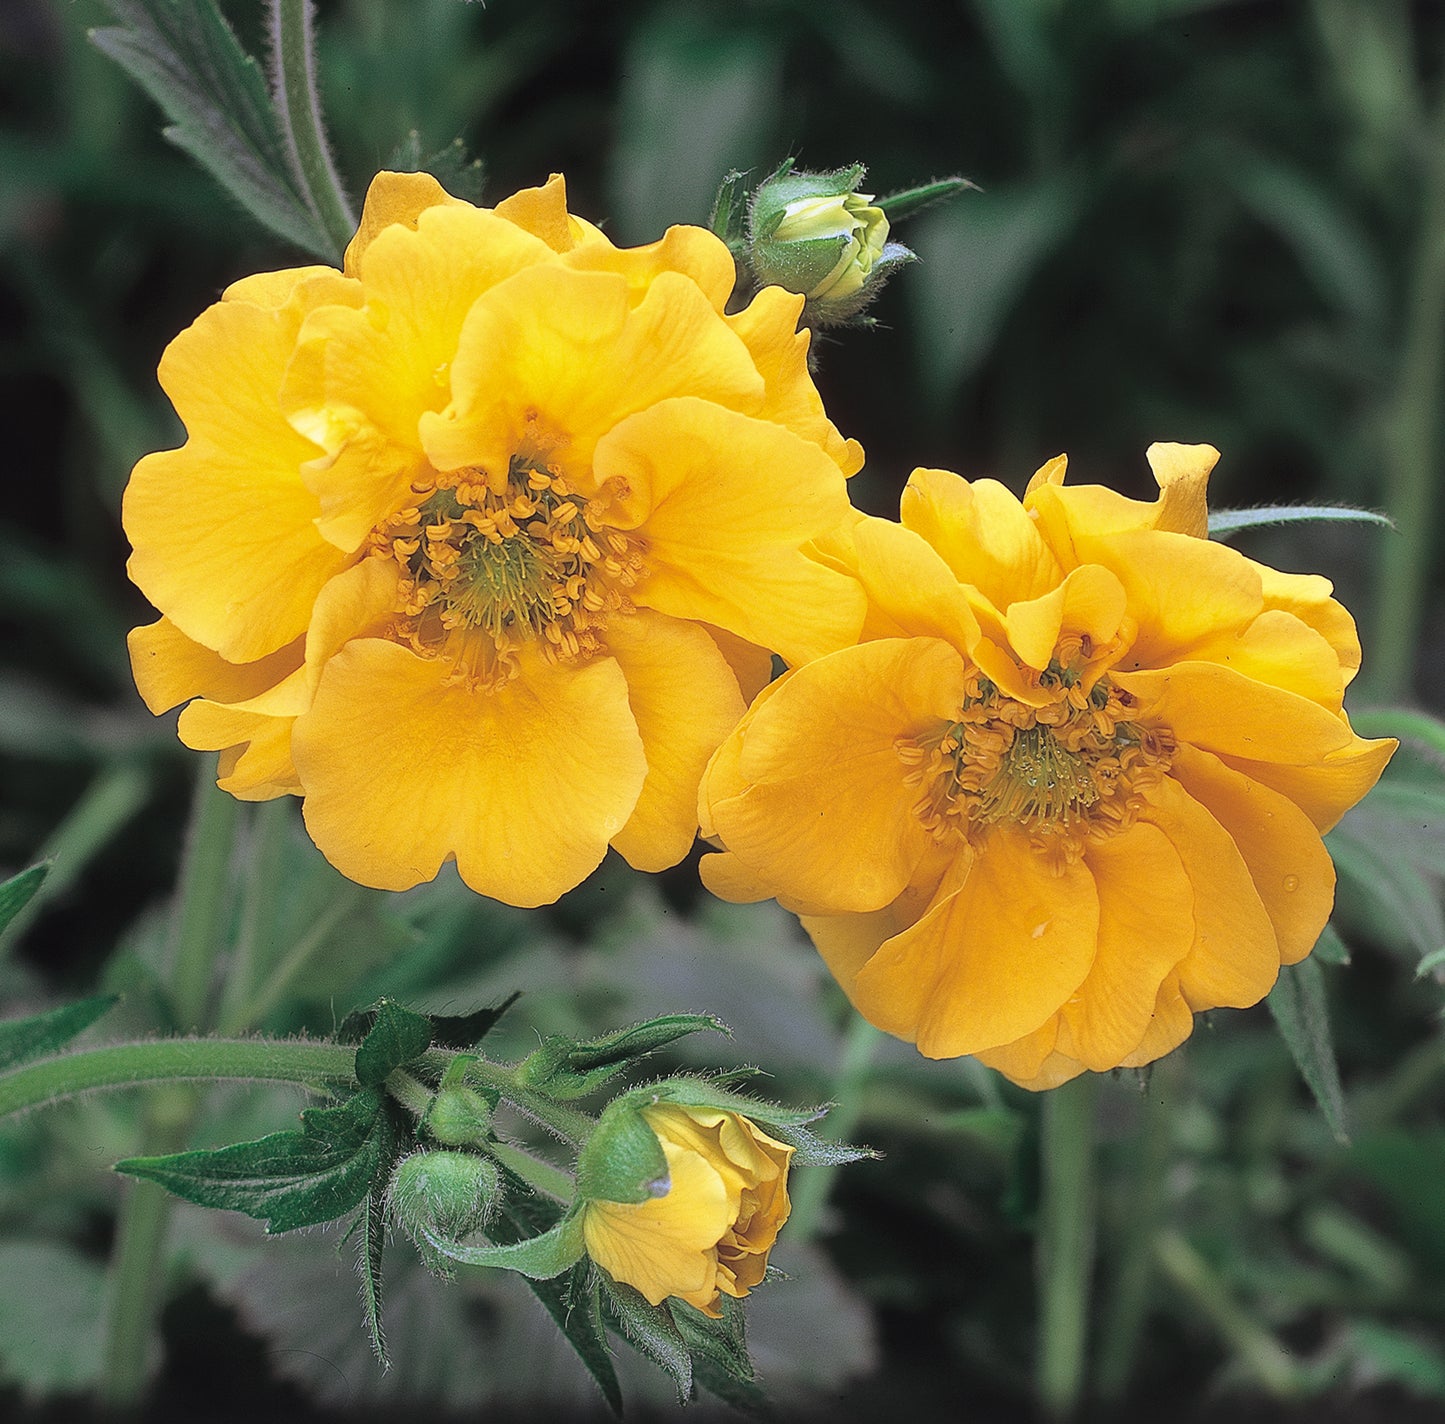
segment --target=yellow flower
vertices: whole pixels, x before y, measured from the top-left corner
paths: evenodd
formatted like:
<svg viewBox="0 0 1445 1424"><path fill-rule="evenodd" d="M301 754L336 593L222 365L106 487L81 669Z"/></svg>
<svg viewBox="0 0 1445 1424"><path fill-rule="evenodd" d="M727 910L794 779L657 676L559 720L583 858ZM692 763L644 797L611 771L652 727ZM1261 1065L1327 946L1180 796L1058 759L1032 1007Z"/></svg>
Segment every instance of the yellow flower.
<svg viewBox="0 0 1445 1424"><path fill-rule="evenodd" d="M720 1293L741 1299L763 1280L771 1248L790 1211L786 1182L792 1148L774 1140L747 1118L731 1111L663 1102L642 1107L641 1114L658 1138L668 1167L668 1189L663 1195L635 1204L592 1200L584 1208L583 1224L587 1253L616 1280L636 1288L653 1306L674 1295L714 1317L720 1316Z"/></svg>
<svg viewBox="0 0 1445 1424"><path fill-rule="evenodd" d="M483 210L451 198L427 175L380 174L341 272L312 266L240 280L166 350L159 376L189 432L185 446L142 459L125 494L132 577L164 616L130 637L136 681L153 712L187 701L179 731L187 746L221 751L221 786L246 800L300 794L310 835L341 871L364 884L399 890L431 877L451 857L474 890L524 906L549 902L587 876L612 844L637 867L660 870L684 856L695 833L696 786L707 759L768 673L768 648L795 662L854 640L865 604L853 581L804 554L803 547L847 516L846 480L863 456L830 425L806 369L807 336L795 330L802 298L774 290L726 316L735 267L723 243L701 229L676 227L651 246L622 250L568 212L561 177Z"/></svg>
<svg viewBox="0 0 1445 1424"><path fill-rule="evenodd" d="M1331 912L1335 874L1320 835L1375 782L1396 744L1355 737L1341 703L1361 657L1353 623L1323 578L1279 573L1206 538L1205 483L1218 453L1206 446L1154 445L1148 455L1162 493L1155 503L1134 502L1100 486L1065 487L1062 456L1035 474L1022 503L998 483L918 469L903 494L901 525L861 517L836 554L863 582L871 603L862 643L799 668L769 686L713 759L702 788L702 825L728 852L703 860L704 881L727 899L777 898L798 914L830 968L864 1016L935 1058L973 1054L1029 1088L1051 1087L1083 1071L1147 1064L1188 1037L1194 1011L1259 1002L1285 965L1307 956Z"/></svg>
<svg viewBox="0 0 1445 1424"><path fill-rule="evenodd" d="M886 248L890 223L882 210L873 205L872 195L847 192L839 195L804 197L786 204L781 221L768 240L771 245L780 246L812 243L837 251L836 261L806 294L810 301L839 301L853 296L861 289Z"/></svg>

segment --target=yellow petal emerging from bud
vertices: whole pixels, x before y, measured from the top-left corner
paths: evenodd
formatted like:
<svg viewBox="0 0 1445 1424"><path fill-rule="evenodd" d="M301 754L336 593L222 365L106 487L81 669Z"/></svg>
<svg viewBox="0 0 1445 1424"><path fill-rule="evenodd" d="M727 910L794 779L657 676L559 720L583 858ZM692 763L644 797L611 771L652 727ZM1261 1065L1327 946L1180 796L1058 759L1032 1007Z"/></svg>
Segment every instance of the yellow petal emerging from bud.
<svg viewBox="0 0 1445 1424"><path fill-rule="evenodd" d="M748 1119L732 1111L662 1102L641 1109L641 1114L658 1138L668 1167L668 1188L662 1195L637 1204L591 1201L585 1208L584 1231L588 1254L616 1280L635 1288L654 1306L673 1295L716 1318L721 1294L742 1298L764 1278L770 1250L791 1209L785 1183L793 1149L772 1139Z"/></svg>
<svg viewBox="0 0 1445 1424"><path fill-rule="evenodd" d="M838 254L832 268L805 293L809 301L846 299L859 291L883 253L890 227L886 216L868 194L846 193L835 196L804 197L787 205L782 220L771 239L778 244L822 241L837 244Z"/></svg>

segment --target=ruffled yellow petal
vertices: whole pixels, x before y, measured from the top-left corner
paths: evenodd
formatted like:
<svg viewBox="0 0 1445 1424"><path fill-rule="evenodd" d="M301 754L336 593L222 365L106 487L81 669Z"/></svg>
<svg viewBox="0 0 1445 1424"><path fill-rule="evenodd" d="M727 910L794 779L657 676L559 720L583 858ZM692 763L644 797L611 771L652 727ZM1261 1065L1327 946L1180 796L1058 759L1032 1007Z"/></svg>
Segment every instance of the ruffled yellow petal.
<svg viewBox="0 0 1445 1424"><path fill-rule="evenodd" d="M1367 740L1352 736L1348 745L1328 753L1313 762L1296 765L1254 759L1248 755L1228 754L1222 760L1245 776L1275 790L1298 806L1322 834L1332 828L1344 813L1374 786L1399 743L1393 739Z"/></svg>
<svg viewBox="0 0 1445 1424"><path fill-rule="evenodd" d="M1088 636L1096 648L1112 643L1120 631L1127 607L1126 593L1115 575L1098 565L1083 565L1071 571L1056 588L1040 597L1009 605L1003 624L1010 649L1028 666L1040 672L1049 666L1063 631Z"/></svg>
<svg viewBox="0 0 1445 1424"><path fill-rule="evenodd" d="M327 266L313 265L248 275L230 284L222 292L222 301L239 301L271 309L278 309L287 306L300 288L307 292L305 304L307 309L333 302L353 305L358 298L355 285Z"/></svg>
<svg viewBox="0 0 1445 1424"><path fill-rule="evenodd" d="M1158 827L1171 842L1193 887L1194 941L1177 970L1181 994L1195 1012L1216 1007L1248 1007L1260 1001L1274 985L1280 965L1280 946L1272 923L1238 847L1226 829L1176 782L1167 778L1148 791L1142 818Z"/></svg>
<svg viewBox="0 0 1445 1424"><path fill-rule="evenodd" d="M664 272L681 273L693 281L716 312L722 313L736 281L736 264L725 244L704 228L681 225L670 227L662 239L644 246L620 249L609 242L586 242L566 253L564 263L573 270L617 273L627 281L631 305L637 306L645 297L653 281Z"/></svg>
<svg viewBox="0 0 1445 1424"><path fill-rule="evenodd" d="M1287 690L1338 713L1343 703L1345 679L1337 653L1324 636L1292 613L1278 609L1265 610L1244 628L1230 631L1197 642L1190 650L1190 660L1221 663L1242 676Z"/></svg>
<svg viewBox="0 0 1445 1424"><path fill-rule="evenodd" d="M304 477L321 504L321 533L341 549L357 549L374 526L405 503L410 482L427 472L418 430L422 414L443 409L451 398L453 363L464 321L480 295L523 270L556 262L548 246L497 215L462 204L427 208L412 226L396 223L379 232L358 262L366 303L359 309L331 305L313 313L302 328L281 395L292 425L324 452L309 463Z"/></svg>
<svg viewBox="0 0 1445 1424"><path fill-rule="evenodd" d="M849 530L854 569L868 599L868 631L871 637L925 637L945 640L965 655L978 643L980 628L966 593L940 555L923 538L900 524L878 518L862 517Z"/></svg>
<svg viewBox="0 0 1445 1424"><path fill-rule="evenodd" d="M735 1217L736 1209L721 1174L703 1156L667 1140L661 1140L672 1186L664 1196L633 1204L594 1201L587 1204L583 1218L584 1239L589 1256L617 1280L633 1286L654 1306L673 1294L703 1309L716 1297L716 1258L712 1251Z"/></svg>
<svg viewBox="0 0 1445 1424"><path fill-rule="evenodd" d="M1111 1070L1139 1046L1150 1025L1161 984L1189 953L1195 938L1194 890L1174 847L1157 827L1141 822L1117 836L1089 842L1085 856L1099 896L1100 918L1097 956L1085 981L1061 1011L1057 1049L1095 1071Z"/></svg>
<svg viewBox="0 0 1445 1424"><path fill-rule="evenodd" d="M940 554L960 582L972 585L1001 612L1013 603L1036 599L1053 589L1062 578L1062 570L1018 498L1001 483L986 479L969 482L948 471L916 468L911 475L901 499L900 516L902 524L917 533Z"/></svg>
<svg viewBox="0 0 1445 1424"><path fill-rule="evenodd" d="M689 852L697 831L698 786L709 758L747 710L734 674L706 629L643 609L631 616L614 619L607 628L608 649L626 677L629 704L647 757L647 777L637 804L625 826L613 837L613 845L636 869L656 872L678 863Z"/></svg>
<svg viewBox="0 0 1445 1424"><path fill-rule="evenodd" d="M703 624L731 669L738 684L745 704L751 704L773 678L773 656L769 650L739 637L728 630Z"/></svg>
<svg viewBox="0 0 1445 1424"><path fill-rule="evenodd" d="M1333 650L1338 660L1343 681L1347 686L1361 666L1361 649L1354 620L1345 608L1332 597L1333 588L1329 580L1319 576L1283 573L1261 564L1252 564L1260 578L1266 611L1276 609L1293 614L1323 637Z"/></svg>
<svg viewBox="0 0 1445 1424"><path fill-rule="evenodd" d="M462 332L452 370L453 399L444 416L427 415L420 424L431 463L448 470L471 465L503 471L513 451L535 449L563 469L579 488L594 490L592 466L596 442L627 417L678 395L699 395L736 408L758 403L762 384L744 345L731 334L693 282L677 273L660 273L637 308L630 306L626 281L613 274L536 266L492 291L474 307Z"/></svg>
<svg viewBox="0 0 1445 1424"><path fill-rule="evenodd" d="M1208 478L1219 458L1219 452L1212 446L1160 442L1150 446L1145 453L1161 492L1153 527L1202 539L1208 539L1207 488Z"/></svg>
<svg viewBox="0 0 1445 1424"><path fill-rule="evenodd" d="M1140 1045L1120 1063L1120 1067L1142 1067L1171 1051L1191 1035L1193 1024L1193 1012L1181 993L1177 975L1170 975L1160 989L1150 1024Z"/></svg>
<svg viewBox="0 0 1445 1424"><path fill-rule="evenodd" d="M1050 1052L1032 1073L1023 1070L1034 1057L1032 1049L1020 1054L1013 1044L1009 1046L977 1055L980 1061L1004 1074L1020 1087L1037 1092L1051 1090L1079 1076L1085 1069L1082 1063L1060 1052Z"/></svg>
<svg viewBox="0 0 1445 1424"><path fill-rule="evenodd" d="M1208 753L1182 746L1175 754L1173 774L1183 788L1221 824L1237 847L1275 929L1282 963L1294 964L1309 954L1329 918L1334 901L1335 869L1313 823L1291 800L1233 770Z"/></svg>
<svg viewBox="0 0 1445 1424"><path fill-rule="evenodd" d="M1113 674L1114 682L1141 700L1141 717L1167 727L1177 740L1215 753L1298 766L1317 766L1353 741L1347 722L1339 715L1292 692L1264 684L1218 664L1184 661L1168 669Z"/></svg>
<svg viewBox="0 0 1445 1424"><path fill-rule="evenodd" d="M414 230L422 213L437 206L468 206L446 192L433 176L424 172L406 173L383 171L374 176L367 193L358 229L344 254L344 270L348 276L356 276L365 251L375 238L388 227L395 225Z"/></svg>
<svg viewBox="0 0 1445 1424"><path fill-rule="evenodd" d="M181 741L191 749L221 752L217 785L239 799L251 801L269 800L285 794L301 794L302 787L290 754L292 720L197 699L183 710L177 727Z"/></svg>
<svg viewBox="0 0 1445 1424"><path fill-rule="evenodd" d="M305 812L310 836L344 875L377 888L402 889L435 876L444 860L454 857L463 880L479 893L527 907L551 902L594 869L636 805L647 771L643 747L628 706L626 682L615 660L603 657L581 666L557 667L529 649L515 678L491 693L448 678L450 669L441 660L425 660L394 643L366 638L348 643L324 668L311 709L295 725L293 755L307 792Z"/></svg>
<svg viewBox="0 0 1445 1424"><path fill-rule="evenodd" d="M316 446L296 433L282 416L276 397L310 290L320 284L301 282L288 306L273 310L241 301L218 302L172 343L161 362L160 380L190 432L183 448L149 455L136 466L125 494L122 516L134 549L127 569L158 610L188 637L235 663L256 661L289 644L305 631L315 595L348 557L327 543L316 530L317 500L301 481L301 466L318 454Z"/></svg>
<svg viewBox="0 0 1445 1424"><path fill-rule="evenodd" d="M237 664L227 662L217 654L186 637L166 618L135 629L128 636L127 643L137 688L151 713L159 714L197 695L222 703L242 702L270 688L299 667L303 656L301 639L256 662Z"/></svg>
<svg viewBox="0 0 1445 1424"><path fill-rule="evenodd" d="M763 404L749 413L785 426L803 439L821 446L847 477L862 469L865 454L857 440L844 439L827 417L806 365L811 334L796 329L804 298L779 286L765 286L745 309L727 318L729 326L745 343L766 386Z"/></svg>
<svg viewBox="0 0 1445 1424"><path fill-rule="evenodd" d="M803 662L854 642L862 623L864 598L857 583L805 555L799 547L814 534L845 518L847 491L837 467L815 446L768 422L751 419L704 400L687 397L660 402L621 423L598 443L595 456L596 479L619 481L607 521L620 529L636 529L646 542L648 574L633 593L637 605L726 628L749 641L774 649L789 663Z"/></svg>
<svg viewBox="0 0 1445 1424"><path fill-rule="evenodd" d="M939 1058L974 1054L1003 1045L1039 1029L1079 987L1094 961L1099 925L1099 905L1091 874L1083 864L1067 865L1058 875L1016 830L997 828L969 864L960 856L960 870L945 877L928 912L916 925L885 943L855 978L855 1002L874 1023L902 1037L913 1038L924 1056Z"/></svg>
<svg viewBox="0 0 1445 1424"><path fill-rule="evenodd" d="M553 173L542 186L522 189L496 205L495 213L546 243L549 248L560 254L569 252L580 242L600 235L595 228L571 216L567 209L566 189L563 175Z"/></svg>
<svg viewBox="0 0 1445 1424"><path fill-rule="evenodd" d="M726 847L741 847L744 863L788 900L835 912L876 910L893 902L910 882L932 841L911 809L920 792L908 783L896 747L900 738L925 734L947 720L962 697L965 669L949 645L933 640L888 640L848 648L801 668L741 727L719 759L736 755L732 795L706 790L711 825Z"/></svg>

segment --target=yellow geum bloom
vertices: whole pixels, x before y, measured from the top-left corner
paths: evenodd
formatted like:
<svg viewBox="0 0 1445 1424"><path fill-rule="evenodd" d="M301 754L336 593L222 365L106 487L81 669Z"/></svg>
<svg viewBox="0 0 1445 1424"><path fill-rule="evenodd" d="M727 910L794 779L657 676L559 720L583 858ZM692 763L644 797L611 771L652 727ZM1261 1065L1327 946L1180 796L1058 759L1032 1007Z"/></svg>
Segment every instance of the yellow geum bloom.
<svg viewBox="0 0 1445 1424"><path fill-rule="evenodd" d="M636 1288L652 1305L677 1296L712 1317L720 1316L720 1294L743 1298L763 1280L772 1246L791 1209L786 1184L793 1148L774 1140L747 1118L733 1111L663 1102L639 1110L659 1141L668 1167L668 1189L663 1195L635 1204L593 1200L583 1208L584 1239L589 1256L616 1280Z"/></svg>
<svg viewBox="0 0 1445 1424"><path fill-rule="evenodd" d="M837 557L855 570L871 601L863 642L796 669L768 687L713 759L702 788L702 825L727 851L703 860L703 880L727 899L777 898L796 913L860 1013L931 1057L974 1055L1029 1088L1049 1088L1082 1072L1149 1063L1188 1037L1194 1011L1258 1003L1285 965L1309 954L1333 906L1334 872L1320 835L1374 784L1396 744L1356 737L1341 705L1361 659L1353 623L1323 578L1279 573L1207 538L1205 483L1218 454L1208 446L1154 445L1148 455L1162 493L1150 504L1095 486L1065 487L1062 456L1036 473L1022 502L999 483L918 469L902 495L901 524L860 517Z"/></svg>
<svg viewBox="0 0 1445 1424"><path fill-rule="evenodd" d="M636 867L657 870L681 860L694 838L697 782L708 758L769 672L768 649L799 662L855 639L865 604L855 583L803 551L848 515L845 481L863 457L828 421L806 368L807 336L795 330L802 298L772 288L728 316L735 265L724 244L703 229L676 227L651 246L623 250L568 212L561 177L483 210L451 198L426 174L379 174L341 272L314 266L240 280L166 350L159 377L189 432L183 448L146 456L134 470L123 505L134 579L164 617L130 637L137 684L153 712L187 701L179 733L189 747L222 751L220 786L245 800L299 794L311 836L340 871L367 885L399 890L431 877L451 857L474 890L523 906L549 902L587 876L612 844Z"/></svg>

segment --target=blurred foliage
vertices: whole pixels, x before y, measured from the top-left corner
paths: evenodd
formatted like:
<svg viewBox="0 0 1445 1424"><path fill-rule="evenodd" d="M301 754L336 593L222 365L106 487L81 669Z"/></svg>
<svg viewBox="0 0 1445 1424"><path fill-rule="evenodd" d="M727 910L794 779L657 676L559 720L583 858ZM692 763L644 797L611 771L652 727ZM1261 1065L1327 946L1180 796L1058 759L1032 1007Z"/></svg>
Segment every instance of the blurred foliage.
<svg viewBox="0 0 1445 1424"><path fill-rule="evenodd" d="M853 0L487 0L322 0L322 87L337 159L354 198L378 166L449 153L450 174L493 199L563 169L574 207L624 241L650 240L669 221L703 221L720 177L794 155L814 169L865 161L876 193L963 172L984 190L921 217L902 234L921 257L879 300L880 330L822 342L819 380L834 418L870 452L854 498L887 514L914 463L1022 481L1062 448L1083 476L1144 494L1143 447L1155 439L1207 440L1225 451L1212 493L1219 505L1350 502L1387 511L1400 530L1318 525L1241 533L1240 547L1281 567L1327 572L1362 621L1367 696L1443 706L1440 411L1445 350L1445 11L1403 0L950 0L884 8ZM246 809L225 911L232 954L211 1006L221 1027L330 1031L346 1008L387 994L425 1009L461 1013L523 987L511 1050L667 1010L709 1010L735 1027L730 1046L688 1045L682 1062L761 1062L794 1103L846 1092L850 1130L887 1156L843 1171L780 1260L795 1278L758 1292L750 1329L766 1382L789 1411L1015 1419L1030 1386L1038 1104L969 1063L932 1064L894 1043L847 1073L846 1008L787 915L709 903L688 864L649 884L612 861L550 911L527 915L474 898L449 876L400 897L358 891L320 862L288 805ZM0 873L52 858L55 867L0 947L0 1014L9 1019L96 991L126 996L107 1022L137 1036L171 1028L169 916L194 761L134 697L123 634L150 615L125 578L119 495L136 457L180 438L152 374L163 345L237 276L304 259L248 220L160 131L160 115L85 35L112 18L100 0L9 0L0 11L0 328L7 485L0 532ZM1105 1084L1098 1293L1090 1344L1099 1418L1237 1416L1308 1398L1315 1418L1439 1418L1445 1406L1445 1045L1440 1037L1445 750L1424 720L1385 782L1330 837L1342 874L1339 920L1309 993L1331 1011L1348 1144L1333 1137L1263 1010L1219 1014L1152 1074ZM178 1208L157 1280L167 1298L154 1418L415 1406L590 1409L596 1398L518 1282L470 1271L450 1290L417 1271L392 1287L390 1375L371 1366L334 1236L264 1241L252 1222ZM0 1411L14 1413L94 1386L121 1186L102 1166L156 1146L158 1106L119 1094L22 1119L0 1132ZM180 1109L179 1146L252 1137L294 1121L294 1093L226 1091ZM668 1385L620 1360L631 1393L663 1412ZM245 46L261 53L256 6L223 4ZM1378 711L1361 730L1388 735L1401 718Z"/></svg>

